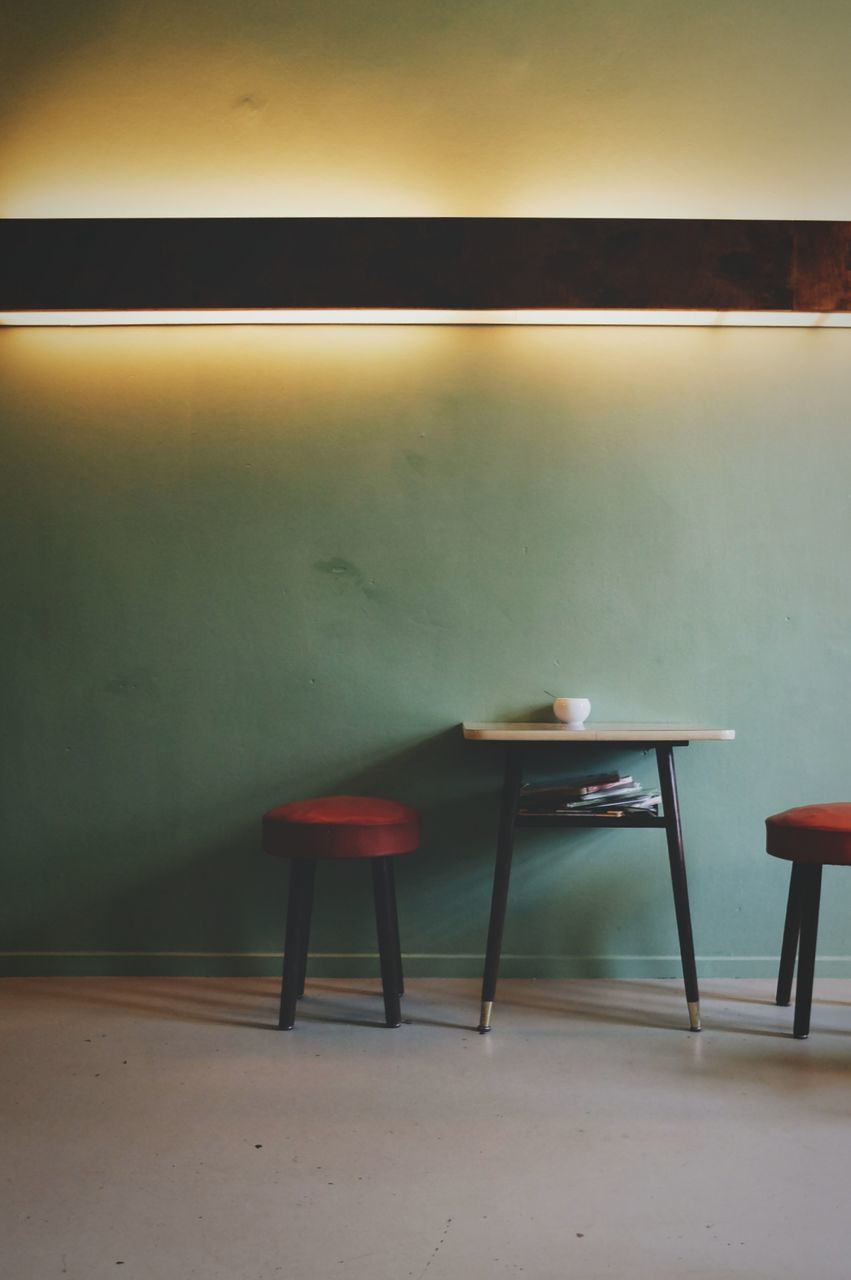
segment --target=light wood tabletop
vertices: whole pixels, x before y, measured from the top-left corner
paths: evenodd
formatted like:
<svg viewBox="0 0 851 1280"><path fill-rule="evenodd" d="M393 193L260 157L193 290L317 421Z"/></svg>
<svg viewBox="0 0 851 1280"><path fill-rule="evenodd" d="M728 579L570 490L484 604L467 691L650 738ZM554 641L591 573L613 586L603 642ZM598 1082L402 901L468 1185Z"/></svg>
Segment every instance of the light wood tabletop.
<svg viewBox="0 0 851 1280"><path fill-rule="evenodd" d="M571 729L557 722L510 722L472 723L464 722L463 727L464 737L469 740L492 741L563 742L639 742L654 743L720 740L731 740L735 738L735 730L683 724L626 722L622 723L590 723L579 729Z"/></svg>

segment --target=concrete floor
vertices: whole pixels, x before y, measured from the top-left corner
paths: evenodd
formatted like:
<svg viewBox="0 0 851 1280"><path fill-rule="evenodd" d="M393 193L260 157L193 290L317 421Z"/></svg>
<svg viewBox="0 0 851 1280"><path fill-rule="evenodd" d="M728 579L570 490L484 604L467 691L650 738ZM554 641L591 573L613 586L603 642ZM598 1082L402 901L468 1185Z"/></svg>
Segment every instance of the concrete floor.
<svg viewBox="0 0 851 1280"><path fill-rule="evenodd" d="M851 1218L846 1180L851 1150L851 981L817 980L811 1040L791 1040L791 1010L773 1007L770 982L704 983L702 1034L689 1034L680 984L663 982L502 982L491 1035L476 1035L477 983L454 980L412 981L404 1007L409 1022L393 1032L377 1025L381 1007L375 983L310 982L295 1032L276 1032L276 983L242 979L21 979L0 983L5 1015L0 1090L4 1100L1 1273L9 1279L264 1280L476 1280L495 1277L746 1280L843 1280L851 1275Z"/></svg>

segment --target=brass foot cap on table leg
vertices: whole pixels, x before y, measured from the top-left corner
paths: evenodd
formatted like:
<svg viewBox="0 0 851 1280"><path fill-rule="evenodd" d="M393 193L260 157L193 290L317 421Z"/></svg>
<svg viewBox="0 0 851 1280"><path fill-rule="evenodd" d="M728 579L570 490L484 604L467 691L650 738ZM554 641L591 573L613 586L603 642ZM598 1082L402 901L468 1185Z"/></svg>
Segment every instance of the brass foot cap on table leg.
<svg viewBox="0 0 851 1280"><path fill-rule="evenodd" d="M483 1001L481 1005L480 1020L478 1028L479 1033L483 1034L491 1030L491 1018L493 1005L493 1001Z"/></svg>
<svg viewBox="0 0 851 1280"><path fill-rule="evenodd" d="M690 1031L701 1031L700 1007L698 1001L689 1001L687 1004L690 1022Z"/></svg>

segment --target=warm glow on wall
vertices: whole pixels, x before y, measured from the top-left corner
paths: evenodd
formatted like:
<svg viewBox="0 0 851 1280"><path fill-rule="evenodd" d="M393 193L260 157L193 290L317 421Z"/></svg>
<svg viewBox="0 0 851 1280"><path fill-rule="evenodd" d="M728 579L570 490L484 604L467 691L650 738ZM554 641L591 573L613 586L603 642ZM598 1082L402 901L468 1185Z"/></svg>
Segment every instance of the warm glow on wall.
<svg viewBox="0 0 851 1280"><path fill-rule="evenodd" d="M212 424L226 405L227 430L242 433L242 406L263 404L276 430L291 433L310 405L324 406L329 431L348 421L355 404L374 395L401 412L411 396L427 399L459 358L459 342L472 354L488 339L511 351L513 338L532 330L451 330L436 326L325 327L291 326L110 327L9 328L0 333L0 379L13 422L20 412L58 414L78 432L89 433L92 423L124 430L141 413L145 432L158 432L162 422L186 424L199 414Z"/></svg>
<svg viewBox="0 0 851 1280"><path fill-rule="evenodd" d="M846 124L851 108L847 6L834 0L816 6L761 3L684 6L653 0L565 4L555 0L465 5L374 0L369 4L208 3L184 6L161 0L106 6L84 2L48 6L37 23L16 14L4 27L4 72L0 89L0 217L447 215L480 216L651 216L842 217L849 206Z"/></svg>
<svg viewBox="0 0 851 1280"><path fill-rule="evenodd" d="M96 47L89 56L66 65L59 55L41 80L33 74L25 81L26 111L10 102L9 123L0 144L0 217L38 218L229 216L326 216L351 211L364 216L434 215L456 211L434 180L422 152L412 148L396 90L389 85L372 93L362 79L356 104L342 76L330 77L327 68L317 67L314 78L276 64L256 48L224 59L213 51L197 52L198 33L187 32L184 48L159 47L149 61L135 32L131 68L116 48ZM181 20L172 10L166 20L170 29Z"/></svg>
<svg viewBox="0 0 851 1280"><path fill-rule="evenodd" d="M220 171L203 172L194 159L190 172L178 169L172 173L159 157L151 155L147 164L139 164L118 183L96 172L66 168L67 160L57 155L47 174L11 193L2 204L3 216L11 218L162 217L204 216L204 211L214 209L219 217L269 216L284 208L289 216L314 217L353 208L363 217L439 215L446 210L427 184L379 171L366 178L341 158L333 173L312 168L306 159L303 167L283 177L268 173L246 174L234 173L226 193L222 192Z"/></svg>

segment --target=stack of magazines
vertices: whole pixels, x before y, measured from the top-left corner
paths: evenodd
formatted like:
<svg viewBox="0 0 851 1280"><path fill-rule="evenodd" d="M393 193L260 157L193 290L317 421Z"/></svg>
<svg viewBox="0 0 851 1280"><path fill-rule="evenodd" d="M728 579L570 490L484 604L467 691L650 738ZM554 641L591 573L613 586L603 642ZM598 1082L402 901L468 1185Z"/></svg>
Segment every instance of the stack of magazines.
<svg viewBox="0 0 851 1280"><path fill-rule="evenodd" d="M525 785L521 788L519 800L519 813L528 815L545 814L586 815L604 817L625 817L635 814L658 816L661 797L658 791L646 790L630 776L622 776L615 772L582 777L544 786Z"/></svg>

